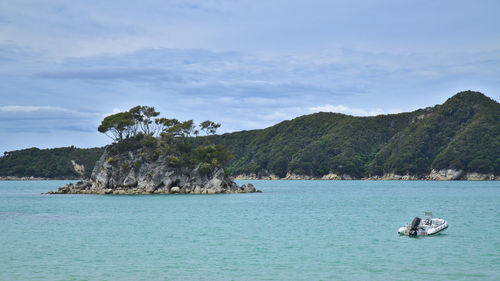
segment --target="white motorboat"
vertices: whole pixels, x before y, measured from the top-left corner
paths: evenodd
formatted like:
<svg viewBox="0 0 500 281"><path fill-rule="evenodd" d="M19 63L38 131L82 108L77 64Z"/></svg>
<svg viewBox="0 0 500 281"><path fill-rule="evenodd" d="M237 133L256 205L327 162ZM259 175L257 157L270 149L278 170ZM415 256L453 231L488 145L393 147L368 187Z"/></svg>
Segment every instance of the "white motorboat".
<svg viewBox="0 0 500 281"><path fill-rule="evenodd" d="M432 212L426 210L424 219L420 219L419 217L415 217L411 223L399 228L397 232L401 235L411 236L434 235L444 231L448 228L448 224L446 220L439 218L432 218Z"/></svg>

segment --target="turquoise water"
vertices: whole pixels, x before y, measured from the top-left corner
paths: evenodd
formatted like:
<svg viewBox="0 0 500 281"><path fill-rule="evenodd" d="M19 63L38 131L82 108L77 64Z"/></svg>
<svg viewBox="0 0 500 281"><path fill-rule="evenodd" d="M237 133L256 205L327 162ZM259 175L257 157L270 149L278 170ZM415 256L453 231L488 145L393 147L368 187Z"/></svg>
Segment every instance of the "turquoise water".
<svg viewBox="0 0 500 281"><path fill-rule="evenodd" d="M8 182L0 182L0 280L417 280L500 280L500 182L324 181L242 181L238 183L251 182L265 193L218 195L149 195L127 196L75 195L40 195L66 182L60 181ZM444 233L433 237L413 238L398 236L397 229L428 209L436 216L447 219L451 227Z"/></svg>

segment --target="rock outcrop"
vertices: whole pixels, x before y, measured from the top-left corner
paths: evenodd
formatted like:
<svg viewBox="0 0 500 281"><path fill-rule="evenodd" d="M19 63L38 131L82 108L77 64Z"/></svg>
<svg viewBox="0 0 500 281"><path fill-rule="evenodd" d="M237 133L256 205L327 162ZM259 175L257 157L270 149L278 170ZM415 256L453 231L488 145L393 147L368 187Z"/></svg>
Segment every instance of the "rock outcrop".
<svg viewBox="0 0 500 281"><path fill-rule="evenodd" d="M78 164L75 160L71 160L72 165L74 170L81 176L84 176L85 172L85 166L82 164Z"/></svg>
<svg viewBox="0 0 500 281"><path fill-rule="evenodd" d="M500 177L495 177L495 175L491 174L485 174L473 172L472 173L468 173L465 175L465 179L468 180L493 180L497 179L497 181Z"/></svg>
<svg viewBox="0 0 500 281"><path fill-rule="evenodd" d="M75 184L69 183L61 187L56 191L48 194L171 194L175 193L184 194L206 194L229 193L247 193L256 192L255 187L251 184L239 186L226 174L222 168L215 168L208 172L203 171L199 165L193 167L174 165L170 164L168 158L150 151L145 148L121 153L114 153L112 147L108 147L94 167L90 180L79 181Z"/></svg>
<svg viewBox="0 0 500 281"><path fill-rule="evenodd" d="M419 178L419 177L407 174L405 175L401 175L394 173L386 173L381 176L374 176L366 178L362 178L364 179L371 180L425 180L425 178Z"/></svg>
<svg viewBox="0 0 500 281"><path fill-rule="evenodd" d="M431 180L453 180L457 179L462 175L462 171L460 170L448 169L444 170L439 170L437 171L433 169L430 174L429 177Z"/></svg>
<svg viewBox="0 0 500 281"><path fill-rule="evenodd" d="M314 179L314 177L307 175L299 175L294 173L288 172L284 178L282 179L285 180L310 180Z"/></svg>
<svg viewBox="0 0 500 281"><path fill-rule="evenodd" d="M237 180L277 180L282 179L276 175L272 174L268 175L257 175L254 173L250 173L252 174L244 174L238 175L234 178Z"/></svg>
<svg viewBox="0 0 500 281"><path fill-rule="evenodd" d="M330 173L321 177L322 180L342 180L343 178L337 174L333 173Z"/></svg>

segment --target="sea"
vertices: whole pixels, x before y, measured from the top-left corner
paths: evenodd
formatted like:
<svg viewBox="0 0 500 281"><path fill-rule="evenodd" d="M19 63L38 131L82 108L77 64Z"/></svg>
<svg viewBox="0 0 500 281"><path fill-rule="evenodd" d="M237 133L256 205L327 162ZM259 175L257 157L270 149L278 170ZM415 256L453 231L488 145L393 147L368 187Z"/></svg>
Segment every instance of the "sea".
<svg viewBox="0 0 500 281"><path fill-rule="evenodd" d="M500 280L500 181L473 182L465 181L274 181L254 180L237 182L241 184L250 182L264 192L249 194L188 195L47 195L42 193L56 189L68 181L0 181L0 280ZM426 210L433 211L433 216L446 219L450 226L445 232L434 236L411 238L398 235L397 230L417 216L423 217Z"/></svg>

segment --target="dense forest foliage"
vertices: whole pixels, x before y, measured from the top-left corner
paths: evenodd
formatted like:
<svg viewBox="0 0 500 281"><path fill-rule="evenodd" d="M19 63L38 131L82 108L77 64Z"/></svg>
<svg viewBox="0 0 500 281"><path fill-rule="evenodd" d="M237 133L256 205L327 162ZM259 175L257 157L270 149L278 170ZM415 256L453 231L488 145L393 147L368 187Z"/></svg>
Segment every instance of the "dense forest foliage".
<svg viewBox="0 0 500 281"><path fill-rule="evenodd" d="M459 93L450 99L420 120L411 124L393 138L378 152L370 166L370 172L378 174L385 172L395 172L401 174L423 175L429 173L431 169L446 169L450 168L472 172L500 174L500 104L492 100L480 93L467 91Z"/></svg>
<svg viewBox="0 0 500 281"><path fill-rule="evenodd" d="M230 165L231 173L236 174L248 173L263 174L273 174L283 177L289 172L303 175L320 176L333 172L358 177L365 175L368 165L380 149L398 132L404 129L415 117L417 113L406 113L373 117L354 117L341 114L320 112L280 123L267 129L232 133L219 136L213 136L215 142L223 143L234 155L235 159Z"/></svg>
<svg viewBox="0 0 500 281"><path fill-rule="evenodd" d="M103 154L104 148L95 148L85 149L72 147L68 147L49 149L44 149L32 148L7 152L0 159L0 176L32 177L55 178L78 178L82 176L74 170L71 160L73 160L78 164L85 166L84 176L89 177L96 161Z"/></svg>
<svg viewBox="0 0 500 281"><path fill-rule="evenodd" d="M371 117L354 117L341 114L321 112L296 118L262 130L244 131L209 137L215 142L224 144L234 155L234 160L229 164L232 174L254 173L258 175L275 174L283 178L288 172L305 175L320 176L330 173L345 174L358 178L389 173L420 175L428 174L433 169L453 168L470 172L475 172L500 174L500 104L478 92L467 91L459 93L447 100L444 104L412 112Z"/></svg>
<svg viewBox="0 0 500 281"><path fill-rule="evenodd" d="M170 153L172 162L203 162L206 168L228 164L230 173L234 175L254 173L258 175L274 174L283 177L289 172L302 175L321 176L329 173L344 174L357 178L388 173L407 174L420 176L428 174L431 170L452 168L469 172L492 173L500 176L500 104L478 92L466 91L449 98L444 104L412 112L371 117L357 117L334 113L321 112L285 121L265 129L215 135L218 124L211 122L200 124L200 129L206 132L205 136L200 136L192 121L179 122L175 119L153 118L155 113L146 107L137 107L103 121L99 131L106 132L113 130L114 141L123 145L114 145L122 150L133 149L134 145L152 145L160 147L159 153ZM31 149L11 152L0 158L0 175L59 177L74 174L70 159L85 165L87 174L93 165L85 164L97 161L102 149L84 150L73 148L62 148L50 150ZM137 118L132 123L126 118Z"/></svg>

